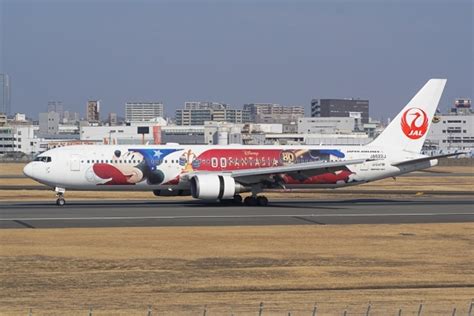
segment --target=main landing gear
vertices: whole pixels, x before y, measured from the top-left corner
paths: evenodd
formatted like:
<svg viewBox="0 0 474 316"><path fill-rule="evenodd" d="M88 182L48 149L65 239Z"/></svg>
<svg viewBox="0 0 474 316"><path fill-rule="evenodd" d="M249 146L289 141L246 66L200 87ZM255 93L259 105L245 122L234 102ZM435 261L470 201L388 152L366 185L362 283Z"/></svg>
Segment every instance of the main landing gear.
<svg viewBox="0 0 474 316"><path fill-rule="evenodd" d="M262 192L263 192L263 187L259 184L255 185L252 185L251 190L251 196L247 196L243 201L245 206L267 206L268 204L268 200L265 196L261 195L257 195Z"/></svg>
<svg viewBox="0 0 474 316"><path fill-rule="evenodd" d="M247 196L244 200L241 195L236 195L232 198L234 199L223 200L219 201L223 204L232 205L242 205L242 203L246 206L267 206L268 204L268 199L264 196Z"/></svg>
<svg viewBox="0 0 474 316"><path fill-rule="evenodd" d="M66 202L64 198L65 189L63 188L56 187L55 190L57 199L56 201L56 205L59 206L63 206L67 203Z"/></svg>
<svg viewBox="0 0 474 316"><path fill-rule="evenodd" d="M268 199L264 196L247 196L244 200L244 205L247 206L267 206L268 204Z"/></svg>
<svg viewBox="0 0 474 316"><path fill-rule="evenodd" d="M241 195L235 195L233 199L231 200L223 200L220 202L225 203L229 203L235 205L241 205L243 201L244 206L267 206L268 204L268 199L264 196L248 196L243 199Z"/></svg>

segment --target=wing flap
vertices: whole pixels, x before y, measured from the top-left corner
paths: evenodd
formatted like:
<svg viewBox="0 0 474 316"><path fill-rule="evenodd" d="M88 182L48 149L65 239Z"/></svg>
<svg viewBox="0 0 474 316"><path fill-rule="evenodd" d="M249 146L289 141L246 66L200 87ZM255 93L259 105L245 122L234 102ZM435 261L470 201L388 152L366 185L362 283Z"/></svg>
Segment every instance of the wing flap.
<svg viewBox="0 0 474 316"><path fill-rule="evenodd" d="M237 182L245 184L252 184L262 182L267 180L272 176L276 175L287 174L297 179L304 179L313 176L326 173L333 173L337 171L347 169L348 165L360 164L369 160L367 159L353 159L355 160L350 160L330 162L318 162L302 163L285 166L240 170L231 171L231 175Z"/></svg>

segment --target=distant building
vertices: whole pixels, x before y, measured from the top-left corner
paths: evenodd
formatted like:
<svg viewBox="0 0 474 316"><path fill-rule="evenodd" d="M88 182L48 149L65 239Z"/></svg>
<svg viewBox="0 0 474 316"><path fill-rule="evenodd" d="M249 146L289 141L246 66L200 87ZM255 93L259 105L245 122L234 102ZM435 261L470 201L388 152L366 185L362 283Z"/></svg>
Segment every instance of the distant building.
<svg viewBox="0 0 474 316"><path fill-rule="evenodd" d="M434 151L437 153L442 153L460 151L464 151L474 153L474 114L471 109L471 99L457 99L448 114L436 114L433 120L424 145L424 149Z"/></svg>
<svg viewBox="0 0 474 316"><path fill-rule="evenodd" d="M363 130L370 138L374 138L376 137L383 131L384 127L381 121L371 118L369 118L369 123L363 124Z"/></svg>
<svg viewBox="0 0 474 316"><path fill-rule="evenodd" d="M184 109L177 109L175 119L177 125L183 126L198 125L203 125L207 121L227 122L234 123L245 123L250 121L250 114L248 111L237 109L232 109L229 105L215 102L185 102Z"/></svg>
<svg viewBox="0 0 474 316"><path fill-rule="evenodd" d="M11 152L22 152L26 154L31 154L40 151L38 140L34 135L35 129L34 125L29 125L25 126L19 125L21 126L6 126L0 127L0 154L5 154Z"/></svg>
<svg viewBox="0 0 474 316"><path fill-rule="evenodd" d="M60 120L59 113L52 111L51 112L41 113L39 113L39 130L40 134L47 135L55 135L59 133L59 124Z"/></svg>
<svg viewBox="0 0 474 316"><path fill-rule="evenodd" d="M0 126L4 126L6 125L8 120L7 119L7 115L2 113L0 113Z"/></svg>
<svg viewBox="0 0 474 316"><path fill-rule="evenodd" d="M283 131L282 132L286 134L289 133L293 134L298 132L298 124L295 122L291 122L287 124L282 124Z"/></svg>
<svg viewBox="0 0 474 316"><path fill-rule="evenodd" d="M471 99L467 98L457 98L459 99L455 99L454 105L455 106L451 108L450 113L455 114L459 114L468 115L472 114L471 101Z"/></svg>
<svg viewBox="0 0 474 316"><path fill-rule="evenodd" d="M63 112L62 122L65 123L76 123L80 121L80 117L79 113L75 112L71 112L66 110L66 111Z"/></svg>
<svg viewBox="0 0 474 316"><path fill-rule="evenodd" d="M114 126L117 125L118 121L118 118L117 113L112 113L114 112L110 113L109 112L108 121L108 122L110 126Z"/></svg>
<svg viewBox="0 0 474 316"><path fill-rule="evenodd" d="M227 104L217 102L201 101L186 101L184 105L184 109L189 110L199 110L203 109L214 110L220 110L229 108L231 107Z"/></svg>
<svg viewBox="0 0 474 316"><path fill-rule="evenodd" d="M26 114L22 113L16 113L14 116L13 121L18 122L25 122L27 121L26 116Z"/></svg>
<svg viewBox="0 0 474 316"><path fill-rule="evenodd" d="M238 109L223 109L221 110L213 110L212 113L212 120L215 121L220 122L241 123L246 123L250 121L250 113L247 111L242 110Z"/></svg>
<svg viewBox="0 0 474 316"><path fill-rule="evenodd" d="M360 113L361 123L364 124L369 122L369 101L365 100L350 98L352 99L313 99L311 102L311 117L349 117L354 116L356 112Z"/></svg>
<svg viewBox="0 0 474 316"><path fill-rule="evenodd" d="M306 117L298 119L298 133L301 134L349 134L353 132L355 128L355 118L351 117L332 117L328 118L324 117L312 117L310 118Z"/></svg>
<svg viewBox="0 0 474 316"><path fill-rule="evenodd" d="M304 107L300 106L283 106L278 104L268 103L252 103L250 104L245 104L243 108L244 110L249 111L252 122L259 123L266 123L270 124L275 123L279 123L283 124L292 122L296 122L299 117L304 117Z"/></svg>
<svg viewBox="0 0 474 316"><path fill-rule="evenodd" d="M161 140L163 144L170 143L178 143L183 145L198 144L207 144L206 138L205 127L203 126L168 126L166 127L162 127L161 132ZM207 138L212 139L212 136Z"/></svg>
<svg viewBox="0 0 474 316"><path fill-rule="evenodd" d="M10 109L11 103L11 91L10 80L8 75L4 73L0 73L0 113L6 114L8 116L10 113L11 107Z"/></svg>
<svg viewBox="0 0 474 316"><path fill-rule="evenodd" d="M164 107L162 102L127 102L125 108L125 116L126 114L125 121L149 121L157 117L164 117Z"/></svg>
<svg viewBox="0 0 474 316"><path fill-rule="evenodd" d="M368 135L364 133L352 133L350 134L265 134L265 140L264 144L294 145L298 144L315 145L363 145L368 143L373 139L368 137Z"/></svg>
<svg viewBox="0 0 474 316"><path fill-rule="evenodd" d="M155 132L159 130L161 126L152 126L147 125L143 126L80 126L80 141L86 141L101 142L105 144L141 144L146 143L155 144L159 144L160 134Z"/></svg>
<svg viewBox="0 0 474 316"><path fill-rule="evenodd" d="M59 114L60 120L61 122L64 118L64 109L63 102L61 101L49 101L48 103L48 107L47 111L50 112L55 112Z"/></svg>
<svg viewBox="0 0 474 316"><path fill-rule="evenodd" d="M175 117L176 124L181 126L186 125L186 126L195 125L204 125L204 122L212 120L212 110L208 109L177 109Z"/></svg>
<svg viewBox="0 0 474 316"><path fill-rule="evenodd" d="M98 100L91 100L87 102L86 118L88 122L94 123L98 123L100 120L100 101Z"/></svg>

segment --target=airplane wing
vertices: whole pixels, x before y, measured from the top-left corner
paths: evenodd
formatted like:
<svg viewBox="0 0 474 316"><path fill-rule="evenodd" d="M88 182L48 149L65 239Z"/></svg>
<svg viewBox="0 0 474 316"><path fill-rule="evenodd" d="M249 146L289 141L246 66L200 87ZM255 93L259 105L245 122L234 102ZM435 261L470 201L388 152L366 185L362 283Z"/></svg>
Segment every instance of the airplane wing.
<svg viewBox="0 0 474 316"><path fill-rule="evenodd" d="M232 171L230 174L238 183L249 185L272 180L272 177L284 174L289 175L296 179L305 179L320 174L328 173L333 173L340 170L346 170L348 165L360 164L370 160L368 159L356 159L354 160L350 160L331 162L322 161L318 162L301 163L285 166L239 170Z"/></svg>
<svg viewBox="0 0 474 316"><path fill-rule="evenodd" d="M448 157L462 155L462 154L466 154L466 152L459 152L457 153L453 153L440 155L425 157L409 160L404 161L391 164L393 165L391 166L402 166L411 164L416 163L433 160L435 159Z"/></svg>

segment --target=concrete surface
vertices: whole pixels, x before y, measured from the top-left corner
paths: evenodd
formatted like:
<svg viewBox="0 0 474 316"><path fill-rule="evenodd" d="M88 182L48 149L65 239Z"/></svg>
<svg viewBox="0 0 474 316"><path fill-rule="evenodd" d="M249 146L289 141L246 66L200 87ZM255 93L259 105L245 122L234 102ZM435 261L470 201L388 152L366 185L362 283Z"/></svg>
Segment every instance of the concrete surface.
<svg viewBox="0 0 474 316"><path fill-rule="evenodd" d="M393 200L383 199L297 200L274 200L266 207L222 206L218 204L207 204L200 201L91 201L73 201L62 207L55 206L54 201L28 202L8 202L0 203L0 228L49 228L72 227L139 227L162 226L228 226L251 225L316 225L337 224L416 223L467 222L474 222L474 199L467 197L458 198L419 197Z"/></svg>

